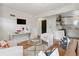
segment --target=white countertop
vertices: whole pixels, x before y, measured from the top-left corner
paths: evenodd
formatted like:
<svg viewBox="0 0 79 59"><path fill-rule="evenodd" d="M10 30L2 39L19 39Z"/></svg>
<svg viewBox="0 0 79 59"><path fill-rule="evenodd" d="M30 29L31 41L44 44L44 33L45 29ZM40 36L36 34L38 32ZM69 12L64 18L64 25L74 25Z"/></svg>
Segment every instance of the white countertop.
<svg viewBox="0 0 79 59"><path fill-rule="evenodd" d="M31 32L21 32L17 34L10 34L15 36L16 35L28 34L31 34Z"/></svg>

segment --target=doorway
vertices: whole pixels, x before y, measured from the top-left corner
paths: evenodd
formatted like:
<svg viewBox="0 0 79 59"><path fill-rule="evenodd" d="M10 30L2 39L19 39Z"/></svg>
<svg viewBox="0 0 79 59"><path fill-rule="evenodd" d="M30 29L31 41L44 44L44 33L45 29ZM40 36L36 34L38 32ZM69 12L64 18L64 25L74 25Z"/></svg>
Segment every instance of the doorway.
<svg viewBox="0 0 79 59"><path fill-rule="evenodd" d="M46 20L42 20L41 23L41 29L42 33L46 33L47 31L47 21Z"/></svg>

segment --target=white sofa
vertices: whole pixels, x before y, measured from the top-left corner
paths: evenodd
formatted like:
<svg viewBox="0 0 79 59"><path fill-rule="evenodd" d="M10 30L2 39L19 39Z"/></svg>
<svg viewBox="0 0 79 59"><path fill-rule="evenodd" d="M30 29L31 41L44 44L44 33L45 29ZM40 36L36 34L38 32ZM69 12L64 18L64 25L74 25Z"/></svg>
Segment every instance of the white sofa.
<svg viewBox="0 0 79 59"><path fill-rule="evenodd" d="M0 48L0 56L23 56L23 47L21 46L14 46L16 47L4 48Z"/></svg>

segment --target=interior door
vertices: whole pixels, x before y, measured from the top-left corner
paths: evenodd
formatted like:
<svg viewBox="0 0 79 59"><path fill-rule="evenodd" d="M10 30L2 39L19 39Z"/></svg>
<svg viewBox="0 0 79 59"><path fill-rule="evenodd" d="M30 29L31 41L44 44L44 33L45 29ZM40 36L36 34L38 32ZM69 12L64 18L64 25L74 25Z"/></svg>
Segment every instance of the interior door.
<svg viewBox="0 0 79 59"><path fill-rule="evenodd" d="M46 20L42 20L42 25L41 23L42 27L41 25L42 29L41 27L42 33L46 33L47 31L47 21Z"/></svg>

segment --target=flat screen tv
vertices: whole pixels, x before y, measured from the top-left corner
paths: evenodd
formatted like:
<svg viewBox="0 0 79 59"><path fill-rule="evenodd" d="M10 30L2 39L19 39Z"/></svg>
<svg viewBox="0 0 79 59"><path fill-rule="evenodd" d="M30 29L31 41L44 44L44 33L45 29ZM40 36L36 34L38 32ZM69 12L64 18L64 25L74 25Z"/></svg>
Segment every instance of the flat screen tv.
<svg viewBox="0 0 79 59"><path fill-rule="evenodd" d="M17 24L20 24L25 25L26 23L26 19L19 19L18 17L17 22Z"/></svg>

